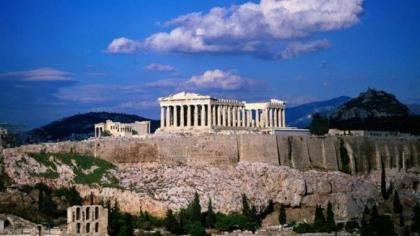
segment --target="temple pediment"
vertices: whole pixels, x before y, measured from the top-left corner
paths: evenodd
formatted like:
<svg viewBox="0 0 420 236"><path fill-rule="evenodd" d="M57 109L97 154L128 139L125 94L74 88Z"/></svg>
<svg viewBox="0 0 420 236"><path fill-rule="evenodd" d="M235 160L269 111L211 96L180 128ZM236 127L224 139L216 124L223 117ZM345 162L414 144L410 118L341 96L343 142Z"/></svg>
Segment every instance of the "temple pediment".
<svg viewBox="0 0 420 236"><path fill-rule="evenodd" d="M191 93L183 91L184 92L175 93L177 94L172 94L167 97L159 98L160 101L180 100L193 99L209 99L212 97L195 93Z"/></svg>

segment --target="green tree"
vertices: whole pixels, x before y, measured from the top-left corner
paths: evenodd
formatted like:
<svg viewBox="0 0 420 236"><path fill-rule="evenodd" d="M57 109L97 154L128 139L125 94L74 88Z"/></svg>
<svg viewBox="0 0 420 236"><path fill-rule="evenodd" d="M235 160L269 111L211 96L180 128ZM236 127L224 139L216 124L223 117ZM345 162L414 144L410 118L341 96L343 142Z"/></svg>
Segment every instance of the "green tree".
<svg viewBox="0 0 420 236"><path fill-rule="evenodd" d="M402 206L400 201L398 192L396 191L395 190L394 196L393 207L394 213L398 214L402 214L403 210L403 206Z"/></svg>
<svg viewBox="0 0 420 236"><path fill-rule="evenodd" d="M175 216L172 211L173 210L168 209L167 213L166 211L166 216L164 222L165 229L174 234L181 234L182 232L182 228L180 224L177 220Z"/></svg>
<svg viewBox="0 0 420 236"><path fill-rule="evenodd" d="M213 212L212 202L210 198L209 200L208 207L205 220L206 221L205 223L206 227L211 228L213 228L216 222L216 215L214 211Z"/></svg>
<svg viewBox="0 0 420 236"><path fill-rule="evenodd" d="M347 232L352 233L356 232L360 227L358 222L357 219L353 218L352 219L347 222L346 221L345 229Z"/></svg>
<svg viewBox="0 0 420 236"><path fill-rule="evenodd" d="M412 224L411 228L413 232L415 232L420 235L420 207L418 203L417 202L413 209L413 213Z"/></svg>
<svg viewBox="0 0 420 236"><path fill-rule="evenodd" d="M335 224L334 213L332 209L332 205L329 201L328 203L327 210L327 221L326 219L327 224L331 225L329 226L334 226L335 228L336 222Z"/></svg>
<svg viewBox="0 0 420 236"><path fill-rule="evenodd" d="M73 187L67 188L62 188L55 190L54 195L60 197L64 197L69 205L70 206L77 205L81 205L83 201L83 200L79 193L74 186Z"/></svg>
<svg viewBox="0 0 420 236"><path fill-rule="evenodd" d="M247 217L249 217L250 213L250 209L248 200L246 194L242 194L242 214Z"/></svg>
<svg viewBox="0 0 420 236"><path fill-rule="evenodd" d="M318 135L324 135L328 133L329 127L329 121L327 118L323 117L318 113L314 113L312 117L312 121L309 127L311 134Z"/></svg>
<svg viewBox="0 0 420 236"><path fill-rule="evenodd" d="M259 225L260 225L261 221L260 223L260 219L256 208L255 205L253 205L250 212L249 216L249 220L252 222L254 222Z"/></svg>
<svg viewBox="0 0 420 236"><path fill-rule="evenodd" d="M186 230L189 235L194 236L201 236L206 235L205 229L201 224L199 221L195 221L191 223L190 223L186 226Z"/></svg>
<svg viewBox="0 0 420 236"><path fill-rule="evenodd" d="M273 212L274 212L274 204L272 200L269 200L267 205L264 209L260 211L259 215L261 220L265 218L270 214Z"/></svg>
<svg viewBox="0 0 420 236"><path fill-rule="evenodd" d="M201 207L198 193L196 191L194 195L194 200L191 202L189 207L190 209L191 216L190 216L192 221L196 221L196 220L200 221L201 217Z"/></svg>
<svg viewBox="0 0 420 236"><path fill-rule="evenodd" d="M284 204L281 204L280 207L279 219L279 223L282 225L286 224L287 220L286 211Z"/></svg>
<svg viewBox="0 0 420 236"><path fill-rule="evenodd" d="M370 236L369 230L368 223L366 219L366 215L364 213L361 220L361 222L360 235L363 236Z"/></svg>
<svg viewBox="0 0 420 236"><path fill-rule="evenodd" d="M323 224L325 223L325 219L323 214L323 210L321 206L320 205L316 205L315 211L314 224Z"/></svg>
<svg viewBox="0 0 420 236"><path fill-rule="evenodd" d="M390 186L388 190L387 191L386 184L386 174L385 165L382 158L381 159L381 193L385 201L386 200L389 198L390 192L392 192L392 183L391 181Z"/></svg>

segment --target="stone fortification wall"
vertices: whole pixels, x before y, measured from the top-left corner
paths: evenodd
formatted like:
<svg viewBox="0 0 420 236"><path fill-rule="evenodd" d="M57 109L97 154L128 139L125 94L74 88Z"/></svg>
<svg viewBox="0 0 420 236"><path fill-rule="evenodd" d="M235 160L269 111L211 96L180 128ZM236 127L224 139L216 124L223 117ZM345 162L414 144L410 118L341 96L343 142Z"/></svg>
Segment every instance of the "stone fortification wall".
<svg viewBox="0 0 420 236"><path fill-rule="evenodd" d="M420 167L420 140L415 138L408 139L386 138L342 137L283 137L271 135L253 134L244 134L242 135L212 135L190 136L169 136L157 135L142 139L130 138L107 138L77 142L66 142L23 146L16 149L4 149L5 155L9 152L73 152L94 155L115 163L161 162L166 164L177 163L182 163L190 165L214 165L219 166L236 164L240 161L261 162L276 165L283 165L302 170L316 169L321 170L338 170L355 174L364 174L376 169L380 169L382 159L386 167L393 168L405 168Z"/></svg>

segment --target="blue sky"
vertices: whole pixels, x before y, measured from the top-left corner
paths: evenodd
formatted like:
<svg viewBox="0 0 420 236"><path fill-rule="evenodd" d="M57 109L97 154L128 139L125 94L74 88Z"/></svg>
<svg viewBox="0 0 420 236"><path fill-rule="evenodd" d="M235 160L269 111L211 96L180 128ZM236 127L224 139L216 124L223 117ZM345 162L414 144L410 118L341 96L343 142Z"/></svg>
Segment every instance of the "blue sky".
<svg viewBox="0 0 420 236"><path fill-rule="evenodd" d="M184 0L124 1L63 1L59 0L21 1L0 0L0 121L23 125L27 128L32 128L69 115L91 111L111 111L132 113L151 118L159 117L157 98L178 91L188 91L253 101L275 98L286 100L290 106L344 95L355 96L369 86L394 93L404 103L420 103L420 0L393 1L357 0L289 0L233 1L223 0L201 1Z"/></svg>

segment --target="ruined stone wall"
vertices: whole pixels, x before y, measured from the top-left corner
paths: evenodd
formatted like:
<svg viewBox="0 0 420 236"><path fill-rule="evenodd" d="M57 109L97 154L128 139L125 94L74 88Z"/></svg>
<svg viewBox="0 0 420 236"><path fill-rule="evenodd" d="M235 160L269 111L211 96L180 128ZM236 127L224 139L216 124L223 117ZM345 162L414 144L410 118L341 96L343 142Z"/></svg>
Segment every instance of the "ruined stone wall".
<svg viewBox="0 0 420 236"><path fill-rule="evenodd" d="M191 165L213 165L218 166L235 164L240 161L261 162L276 165L283 165L306 171L311 169L335 171L339 170L354 174L365 174L375 169L380 169L382 159L385 166L391 168L408 169L414 167L420 167L420 141L416 138L407 139L389 138L341 137L283 137L271 135L255 134L245 134L241 135L212 135L190 136L153 136L144 139L128 138L105 138L97 140L91 140L80 142L68 142L23 146L16 149L7 149L3 151L6 156L8 152L73 152L92 155L105 159L114 163L137 163L141 162L180 163Z"/></svg>

